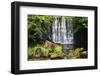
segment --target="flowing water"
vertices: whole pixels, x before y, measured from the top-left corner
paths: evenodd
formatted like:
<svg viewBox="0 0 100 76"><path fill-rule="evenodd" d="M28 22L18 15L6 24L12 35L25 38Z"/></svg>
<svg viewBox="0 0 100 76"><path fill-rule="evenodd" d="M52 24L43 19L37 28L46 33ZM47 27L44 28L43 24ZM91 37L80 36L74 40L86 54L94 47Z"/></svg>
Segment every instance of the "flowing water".
<svg viewBox="0 0 100 76"><path fill-rule="evenodd" d="M64 47L68 49L73 47L74 41L73 28L72 23L72 19L71 18L65 19L66 18L62 16L61 18L54 17L54 19L52 27L52 41L55 43L59 43L63 45L64 45Z"/></svg>

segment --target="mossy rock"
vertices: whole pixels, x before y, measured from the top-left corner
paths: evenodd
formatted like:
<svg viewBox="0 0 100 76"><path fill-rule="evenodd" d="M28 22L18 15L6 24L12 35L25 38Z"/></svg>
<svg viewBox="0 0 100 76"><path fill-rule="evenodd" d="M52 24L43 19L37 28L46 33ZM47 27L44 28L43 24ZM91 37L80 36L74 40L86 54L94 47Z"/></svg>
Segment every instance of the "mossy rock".
<svg viewBox="0 0 100 76"><path fill-rule="evenodd" d="M33 52L33 57L38 58L41 56L41 51L42 51L41 47L34 47Z"/></svg>
<svg viewBox="0 0 100 76"><path fill-rule="evenodd" d="M52 48L53 43L47 40L46 40L44 44L44 48Z"/></svg>
<svg viewBox="0 0 100 76"><path fill-rule="evenodd" d="M80 54L81 58L87 58L87 51L85 51L81 52L81 56Z"/></svg>
<svg viewBox="0 0 100 76"><path fill-rule="evenodd" d="M56 59L58 57L56 53L52 53L50 56L51 59Z"/></svg>
<svg viewBox="0 0 100 76"><path fill-rule="evenodd" d="M80 52L84 50L84 48L77 48L74 50Z"/></svg>
<svg viewBox="0 0 100 76"><path fill-rule="evenodd" d="M80 58L81 52L82 50L83 52L84 48L78 48L70 50L69 51L67 55L67 58L70 59L75 59Z"/></svg>
<svg viewBox="0 0 100 76"><path fill-rule="evenodd" d="M59 58L62 59L64 58L64 54L62 53L57 54L59 53L52 53L50 56L51 59L55 59Z"/></svg>
<svg viewBox="0 0 100 76"><path fill-rule="evenodd" d="M43 57L48 57L49 55L49 51L52 49L46 48L39 46L38 47L36 46L33 50L33 57L38 57L36 58Z"/></svg>
<svg viewBox="0 0 100 76"><path fill-rule="evenodd" d="M54 50L59 52L62 51L62 47L57 45L54 49Z"/></svg>
<svg viewBox="0 0 100 76"><path fill-rule="evenodd" d="M64 58L64 53L62 51L62 47L57 45L54 49L54 50L53 54L52 52L50 57L51 59L62 58L60 59Z"/></svg>
<svg viewBox="0 0 100 76"><path fill-rule="evenodd" d="M28 48L28 59L32 59L33 57L33 52L32 48Z"/></svg>
<svg viewBox="0 0 100 76"><path fill-rule="evenodd" d="M48 57L49 55L49 50L51 49L47 49L43 48L42 51L42 52L41 56L44 57Z"/></svg>
<svg viewBox="0 0 100 76"><path fill-rule="evenodd" d="M54 50L53 54L52 52L50 58L53 59L60 58L64 58L64 53L62 51L62 47L60 45L56 45L54 49Z"/></svg>
<svg viewBox="0 0 100 76"><path fill-rule="evenodd" d="M58 57L63 59L65 57L64 54L65 53L60 53L58 56Z"/></svg>
<svg viewBox="0 0 100 76"><path fill-rule="evenodd" d="M67 55L68 60L69 59L72 59L75 58L73 59L77 58L74 56L74 50L69 50L68 54Z"/></svg>

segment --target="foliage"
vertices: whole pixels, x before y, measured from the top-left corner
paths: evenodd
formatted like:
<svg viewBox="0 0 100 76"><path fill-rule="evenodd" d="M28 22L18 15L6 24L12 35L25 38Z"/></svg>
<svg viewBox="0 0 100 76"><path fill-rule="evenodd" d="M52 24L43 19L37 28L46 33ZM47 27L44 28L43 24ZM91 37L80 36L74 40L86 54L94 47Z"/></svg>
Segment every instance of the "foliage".
<svg viewBox="0 0 100 76"><path fill-rule="evenodd" d="M75 17L71 18L73 19L73 27L74 33L75 33L82 28L87 28L88 26L88 18L86 17Z"/></svg>
<svg viewBox="0 0 100 76"><path fill-rule="evenodd" d="M44 35L48 33L49 30L50 32L50 28L52 23L52 16L44 16L32 15L28 15L28 45L30 46L34 45L32 44L35 43L44 38L42 38L43 36Z"/></svg>

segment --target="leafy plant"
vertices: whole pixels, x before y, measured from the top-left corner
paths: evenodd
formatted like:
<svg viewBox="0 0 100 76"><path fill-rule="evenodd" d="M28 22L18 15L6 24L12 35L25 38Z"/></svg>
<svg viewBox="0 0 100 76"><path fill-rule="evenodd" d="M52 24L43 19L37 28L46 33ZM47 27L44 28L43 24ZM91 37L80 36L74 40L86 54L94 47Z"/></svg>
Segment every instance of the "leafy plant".
<svg viewBox="0 0 100 76"><path fill-rule="evenodd" d="M74 33L75 33L82 28L87 28L88 26L88 18L86 17L75 17L71 18L73 19L73 27Z"/></svg>
<svg viewBox="0 0 100 76"><path fill-rule="evenodd" d="M50 28L52 24L52 16L44 16L32 15L28 15L28 44L29 46L33 46L33 43L36 43L40 40L45 39L43 37L44 35L48 35L48 33L50 30ZM49 37L50 36L46 37L49 38Z"/></svg>

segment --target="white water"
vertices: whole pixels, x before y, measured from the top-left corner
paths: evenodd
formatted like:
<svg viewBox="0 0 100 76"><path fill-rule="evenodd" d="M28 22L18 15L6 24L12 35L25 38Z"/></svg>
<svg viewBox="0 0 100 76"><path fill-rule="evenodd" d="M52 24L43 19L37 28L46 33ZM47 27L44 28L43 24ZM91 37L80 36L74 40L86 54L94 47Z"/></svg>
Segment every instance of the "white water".
<svg viewBox="0 0 100 76"><path fill-rule="evenodd" d="M65 44L73 44L74 42L73 32L72 27L72 19L66 19L63 17L60 18L62 19L59 19L55 17L53 22L52 29L52 41L56 43Z"/></svg>

